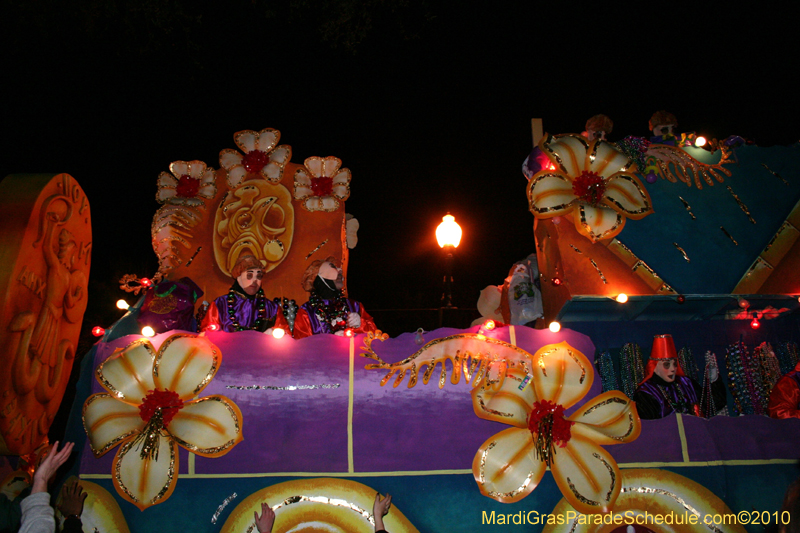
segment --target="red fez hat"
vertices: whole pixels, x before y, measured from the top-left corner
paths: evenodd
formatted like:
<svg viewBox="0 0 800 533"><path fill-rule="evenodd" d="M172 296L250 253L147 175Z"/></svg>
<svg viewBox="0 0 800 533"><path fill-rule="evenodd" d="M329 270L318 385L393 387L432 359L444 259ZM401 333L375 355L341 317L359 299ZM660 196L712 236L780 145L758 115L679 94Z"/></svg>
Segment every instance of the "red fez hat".
<svg viewBox="0 0 800 533"><path fill-rule="evenodd" d="M677 370L676 375L681 377L685 375L680 365L672 336L668 334L655 335L649 361L645 369L645 378L640 385L652 377L657 364L659 360L675 359L677 363Z"/></svg>

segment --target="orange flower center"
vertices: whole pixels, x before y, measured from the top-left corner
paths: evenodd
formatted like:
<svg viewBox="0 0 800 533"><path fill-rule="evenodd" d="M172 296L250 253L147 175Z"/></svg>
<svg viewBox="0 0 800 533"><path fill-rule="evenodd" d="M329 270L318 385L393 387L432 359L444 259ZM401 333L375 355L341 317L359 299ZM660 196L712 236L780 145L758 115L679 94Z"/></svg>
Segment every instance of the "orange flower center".
<svg viewBox="0 0 800 533"><path fill-rule="evenodd" d="M549 466L555 453L554 445L564 448L571 437L571 426L575 423L564 418L564 406L545 400L534 402L529 418L528 426L533 436L537 457L543 461Z"/></svg>

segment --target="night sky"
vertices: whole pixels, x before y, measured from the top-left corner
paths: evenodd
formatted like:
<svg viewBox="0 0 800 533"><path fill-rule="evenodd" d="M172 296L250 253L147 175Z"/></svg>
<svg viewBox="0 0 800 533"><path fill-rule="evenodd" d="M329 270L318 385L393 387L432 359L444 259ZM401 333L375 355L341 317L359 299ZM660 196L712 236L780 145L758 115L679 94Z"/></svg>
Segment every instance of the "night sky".
<svg viewBox="0 0 800 533"><path fill-rule="evenodd" d="M794 143L800 138L797 71L799 45L794 13L752 5L746 9L700 9L688 3L665 3L643 10L640 4L540 2L456 2L328 0L311 2L124 0L28 1L1 1L2 82L0 176L16 173L65 172L72 174L86 191L93 211L94 246L88 320L107 325L118 316L109 309L123 294L115 281L123 274L154 275L158 264L150 245L150 222L156 210L156 178L172 161L199 159L218 169L219 150L235 147L232 134L244 129L278 128L298 164L311 155L339 157L352 172L351 195L345 207L360 220L359 246L350 252L349 292L369 309L433 307L440 303L442 260L432 232L447 210L465 229L456 257L456 305L474 308L480 288L502 282L512 264L533 252L532 216L528 211L520 165L531 148L530 118L541 117L549 133L581 132L588 117L603 112L615 121L611 141L630 135L648 136L647 121L653 112L664 108L678 116L680 131L696 131L710 137L744 136L763 146Z"/></svg>

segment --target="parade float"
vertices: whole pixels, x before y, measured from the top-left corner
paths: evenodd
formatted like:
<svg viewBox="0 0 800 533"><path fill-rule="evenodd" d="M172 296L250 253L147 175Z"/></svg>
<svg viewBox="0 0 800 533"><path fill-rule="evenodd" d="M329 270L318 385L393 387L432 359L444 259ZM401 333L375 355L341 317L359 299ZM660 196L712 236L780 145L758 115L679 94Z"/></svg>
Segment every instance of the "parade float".
<svg viewBox="0 0 800 533"><path fill-rule="evenodd" d="M629 140L616 144L577 135L542 135L526 164L527 194L535 221L537 284L543 296L538 328L512 320L506 305L497 308L501 322L481 321L467 330L445 329L389 337L378 330L360 333L349 328L295 340L291 334L298 305L309 298L300 281L310 262L332 258L346 272L357 223L344 212L352 175L336 157L312 157L297 165L276 130L237 132L234 149L221 150L218 170L202 161L175 161L157 178L156 195L161 204L150 230L160 269L147 279L131 273L120 284L141 299L100 338L84 359L66 438L78 442L79 459L73 469L89 494L83 516L84 531L142 532L178 528L212 532L255 532L254 514L265 501L276 513L275 531L373 531L372 505L376 492L394 496L385 522L387 531L476 531L514 528L535 531L677 531L761 531L758 523L777 522L784 491L796 477L800 421L765 417L770 386L797 363L797 263L800 256L800 153L796 147L761 148L734 140L705 151L686 135L670 144ZM28 456L41 448L64 386L85 301L91 242L88 205L71 176L2 182L26 191L29 209L3 219L4 254L11 258L2 285L6 295L2 434L5 454ZM700 417L677 413L655 420L641 420L631 396L642 378L654 335L672 335L685 372L704 384L715 366L728 391L727 403ZM209 301L228 292L234 267L243 255L253 255L263 266L264 284L283 310L288 332L196 330ZM497 291L506 299L520 296L507 286ZM654 515L672 517L670 524L654 523Z"/></svg>

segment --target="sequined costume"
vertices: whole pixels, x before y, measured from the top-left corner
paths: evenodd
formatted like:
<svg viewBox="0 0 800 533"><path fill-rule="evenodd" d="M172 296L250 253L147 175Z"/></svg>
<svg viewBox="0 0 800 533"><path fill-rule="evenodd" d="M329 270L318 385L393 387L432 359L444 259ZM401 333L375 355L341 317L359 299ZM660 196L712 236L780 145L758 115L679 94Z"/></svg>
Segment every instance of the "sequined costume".
<svg viewBox="0 0 800 533"><path fill-rule="evenodd" d="M312 335L323 333L333 333L331 324L315 313L310 302L307 302L299 308L295 321L293 335L295 339L303 338ZM348 311L358 313L361 319L361 325L357 328L351 328L354 334L370 332L377 329L373 319L366 311L361 303L355 300L344 298ZM321 300L326 305L330 305L334 300Z"/></svg>
<svg viewBox="0 0 800 533"><path fill-rule="evenodd" d="M237 281L232 288L233 299L230 293L216 298L210 305L201 325L201 331L212 330L230 332L239 331L233 322L237 322L242 329L254 329L263 332L272 327L279 327L288 332L288 325L278 304L261 295L247 295ZM263 299L265 308L265 320L260 324L256 324L259 315L258 308L259 299ZM231 300L233 311L233 317L229 312L229 300Z"/></svg>
<svg viewBox="0 0 800 533"><path fill-rule="evenodd" d="M789 418L800 418L800 363L798 363L794 370L781 377L775 385L770 395L768 409L770 417L782 419Z"/></svg>
<svg viewBox="0 0 800 533"><path fill-rule="evenodd" d="M673 382L667 382L657 375L653 375L636 389L633 399L636 403L637 410L641 419L656 419L665 417L674 412L700 416L699 406L703 388L696 382L687 376L677 376Z"/></svg>

